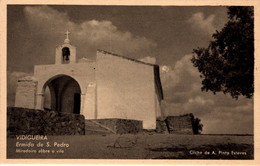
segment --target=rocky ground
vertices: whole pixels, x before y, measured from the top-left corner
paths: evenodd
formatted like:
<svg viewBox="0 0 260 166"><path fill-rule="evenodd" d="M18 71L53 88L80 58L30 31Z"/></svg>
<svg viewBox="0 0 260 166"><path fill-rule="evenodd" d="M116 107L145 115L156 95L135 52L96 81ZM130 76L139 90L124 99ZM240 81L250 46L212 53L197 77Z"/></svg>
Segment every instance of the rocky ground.
<svg viewBox="0 0 260 166"><path fill-rule="evenodd" d="M99 159L253 159L254 153L253 136L225 135L183 135L161 134L141 134L133 135L129 134L121 135L96 135L74 136L47 136L47 140L39 140L35 141L29 140L18 140L15 138L7 138L7 158L64 158ZM29 147L24 145L29 143L34 144L34 147ZM43 144L41 147L36 147L39 142Z"/></svg>

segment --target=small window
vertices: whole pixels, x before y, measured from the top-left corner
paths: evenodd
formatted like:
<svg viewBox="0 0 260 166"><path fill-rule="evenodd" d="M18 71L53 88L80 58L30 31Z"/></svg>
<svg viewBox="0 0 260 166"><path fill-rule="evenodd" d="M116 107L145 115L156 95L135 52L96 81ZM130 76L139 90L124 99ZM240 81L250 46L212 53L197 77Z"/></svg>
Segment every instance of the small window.
<svg viewBox="0 0 260 166"><path fill-rule="evenodd" d="M63 63L69 63L70 59L69 55L70 57L70 51L68 47L64 47L62 50L62 53Z"/></svg>

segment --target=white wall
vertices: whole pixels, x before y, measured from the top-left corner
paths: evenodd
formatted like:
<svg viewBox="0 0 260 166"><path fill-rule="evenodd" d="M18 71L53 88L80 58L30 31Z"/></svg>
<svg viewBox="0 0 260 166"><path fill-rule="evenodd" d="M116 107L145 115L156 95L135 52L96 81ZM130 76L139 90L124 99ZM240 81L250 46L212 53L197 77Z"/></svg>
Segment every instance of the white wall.
<svg viewBox="0 0 260 166"><path fill-rule="evenodd" d="M95 89L94 91L90 88L88 91L88 84L91 83L95 82L95 73L96 67L95 62L90 62L86 63L82 63L66 64L44 65L39 65L35 66L34 73L34 75L38 82L36 97L36 109L43 109L43 102L44 98L43 95L44 85L52 79L57 77L58 76L62 75L66 75L71 77L77 81L80 87L81 91L81 108L80 113L84 115L86 119L92 119L95 112L96 111L94 102L85 102L88 101L93 101L93 98L95 98Z"/></svg>
<svg viewBox="0 0 260 166"><path fill-rule="evenodd" d="M143 128L148 129L156 129L156 113L157 103L155 99L156 98L154 80L154 71L153 66L139 63L126 59L98 51L97 54L97 71L96 75L97 87L97 109L98 107L97 117L98 119L107 118L118 118L139 120L143 120Z"/></svg>
<svg viewBox="0 0 260 166"><path fill-rule="evenodd" d="M18 80L17 84L15 100L15 107L29 108L34 109L35 107L36 102L35 99L35 95L37 87L37 81L35 79L27 78L25 76L25 79L23 78L19 80Z"/></svg>
<svg viewBox="0 0 260 166"><path fill-rule="evenodd" d="M71 64L35 65L34 76L38 83L38 85L33 88L38 88L34 91L35 99L32 97L36 109L43 109L44 93L44 88L45 84L58 77L58 76L65 75L69 76L76 80L80 87L81 93L81 108L80 113L85 116L86 119L96 119L117 118L139 120L143 121L143 129L156 129L156 118L161 116L160 104L159 104L155 89L154 76L154 66L141 63L117 56L98 51L96 62L78 63ZM18 92L22 90L18 88ZM20 97L17 103L20 102ZM26 108L32 107L31 105ZM27 91L31 93L33 91Z"/></svg>

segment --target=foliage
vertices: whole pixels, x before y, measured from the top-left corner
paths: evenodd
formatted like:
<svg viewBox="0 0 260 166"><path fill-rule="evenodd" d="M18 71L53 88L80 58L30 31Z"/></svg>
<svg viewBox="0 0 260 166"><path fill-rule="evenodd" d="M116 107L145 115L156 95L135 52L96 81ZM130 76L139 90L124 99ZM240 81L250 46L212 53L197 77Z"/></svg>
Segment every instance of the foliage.
<svg viewBox="0 0 260 166"><path fill-rule="evenodd" d="M194 135L195 134L201 134L201 131L203 130L202 127L203 129L203 124L201 124L201 120L199 118L195 118L193 114L191 112L190 114L192 122L192 127Z"/></svg>
<svg viewBox="0 0 260 166"><path fill-rule="evenodd" d="M203 78L202 83L202 91L206 91L210 90L214 93L222 91L224 94L229 93L232 97L237 99L239 95L247 96L245 97L250 98L253 96L254 88L254 42L254 26L253 7L228 7L228 16L229 20L221 31L217 31L212 35L213 39L209 44L208 48L198 48L193 50L193 56L191 60L194 66L198 68L199 72L201 73L200 77Z"/></svg>

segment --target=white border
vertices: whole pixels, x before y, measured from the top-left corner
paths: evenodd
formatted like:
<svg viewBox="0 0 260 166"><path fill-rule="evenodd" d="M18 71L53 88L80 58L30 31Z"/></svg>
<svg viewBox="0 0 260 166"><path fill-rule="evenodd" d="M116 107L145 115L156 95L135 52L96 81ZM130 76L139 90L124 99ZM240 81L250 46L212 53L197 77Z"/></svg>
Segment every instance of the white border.
<svg viewBox="0 0 260 166"><path fill-rule="evenodd" d="M0 86L0 123L1 121L0 130L0 163L11 164L34 164L38 163L45 164L108 164L136 164L140 165L144 164L155 165L159 164L168 165L172 164L191 165L256 165L260 164L259 156L260 157L259 133L260 119L259 113L260 107L259 93L260 80L259 73L260 75L259 46L260 44L259 39L260 35L259 32L260 0L212 0L205 2L205 0L176 0L173 2L166 0L159 1L155 0L138 1L138 0L127 1L119 0L111 0L107 1L99 0L91 0L87 1L83 0L75 0L71 1L59 0L53 1L47 0L43 1L27 0L14 0L10 1L4 0L0 0L0 59L0 79L1 77ZM7 48L6 44L7 38L7 4L34 5L41 5L45 4L52 5L124 5L147 6L220 6L254 6L255 18L255 84L254 107L254 142L255 150L254 152L255 160L105 160L83 159L6 159L6 93L6 73L7 69L6 65L7 59Z"/></svg>

